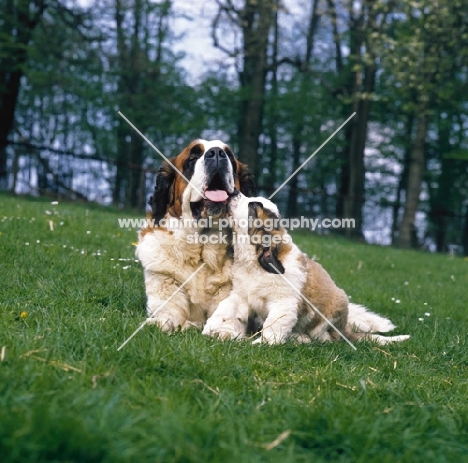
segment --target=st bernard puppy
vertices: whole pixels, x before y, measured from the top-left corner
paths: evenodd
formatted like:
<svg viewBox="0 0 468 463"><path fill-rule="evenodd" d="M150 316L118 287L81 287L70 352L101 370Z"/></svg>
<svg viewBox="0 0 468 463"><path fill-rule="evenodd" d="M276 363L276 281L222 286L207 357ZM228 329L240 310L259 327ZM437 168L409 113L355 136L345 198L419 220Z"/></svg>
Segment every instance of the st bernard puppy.
<svg viewBox="0 0 468 463"><path fill-rule="evenodd" d="M136 254L143 267L147 299L147 322L158 325L161 329L168 332L193 326L200 328L215 309L220 301L228 296L231 289L232 246L230 229L219 230L218 222L227 216L227 199L240 191L246 195L254 194L253 177L245 165L237 160L229 146L218 140L210 141L199 139L189 144L178 156L163 164L159 170L153 195L150 199L151 213L148 225L140 230Z"/></svg>
<svg viewBox="0 0 468 463"><path fill-rule="evenodd" d="M230 294L218 307L204 327L203 334L227 339L244 338L248 318L257 315L264 320L261 336L253 342L273 344L282 343L289 338L302 342L338 340L340 335L335 328L351 342L366 338L383 345L392 342L408 339L407 335L387 337L369 333L378 332L388 332L396 327L389 320L369 311L365 307L349 303L346 293L336 285L322 266L310 259L292 242L291 237L279 224L279 211L271 201L261 197L251 198L239 194L230 199L229 206L233 221L234 262L233 267L233 288ZM302 298L302 294L333 326L322 317Z"/></svg>

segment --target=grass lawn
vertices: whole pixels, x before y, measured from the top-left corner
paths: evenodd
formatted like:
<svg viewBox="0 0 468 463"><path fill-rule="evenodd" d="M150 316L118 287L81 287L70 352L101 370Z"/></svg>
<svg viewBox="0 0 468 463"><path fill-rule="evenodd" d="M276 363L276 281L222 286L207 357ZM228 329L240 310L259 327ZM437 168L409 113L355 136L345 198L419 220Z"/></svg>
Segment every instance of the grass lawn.
<svg viewBox="0 0 468 463"><path fill-rule="evenodd" d="M191 331L168 336L147 325L120 351L116 350L146 317L142 269L134 259L135 230L119 229L117 218L126 215L100 207L0 196L0 462L217 462L221 463L288 462L393 462L464 462L468 454L468 263L466 259L362 245L331 237L296 234L296 242L323 265L353 300L391 318L398 326L395 334L412 334L411 340L382 348L365 341L355 351L344 342L332 344L253 346L246 342L220 342Z"/></svg>

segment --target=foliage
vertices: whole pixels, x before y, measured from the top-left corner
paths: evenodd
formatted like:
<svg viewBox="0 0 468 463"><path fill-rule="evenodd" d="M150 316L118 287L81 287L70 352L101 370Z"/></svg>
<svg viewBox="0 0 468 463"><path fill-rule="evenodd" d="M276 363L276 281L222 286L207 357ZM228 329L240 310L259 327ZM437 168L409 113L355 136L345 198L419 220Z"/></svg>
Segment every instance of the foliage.
<svg viewBox="0 0 468 463"><path fill-rule="evenodd" d="M206 32L226 55L226 61L201 63L194 79L181 63L182 54L173 52L184 32L175 29L178 3L143 0L95 0L89 9L67 1L52 2L3 0L0 61L0 91L4 91L10 71L21 71L21 86L6 149L0 145L0 185L17 192L48 193L143 209L161 159L118 114L119 109L167 156L174 156L194 137L220 138L232 144L240 159L256 168L260 192L268 196L355 110L357 115L275 198L285 215L353 216L358 224L355 235L373 241L378 227L382 242L394 242L401 233L402 221L410 222L412 245L444 251L450 246L468 243L468 165L466 160L468 40L465 0L431 2L407 0L395 2L383 1L315 0L306 5L294 2L219 1ZM7 127L3 104L8 98L0 92L0 140ZM422 175L413 172L415 145L421 146L417 163L422 164ZM19 19L25 20L24 10L30 12L35 27L19 27ZM410 201L414 209L404 215Z"/></svg>

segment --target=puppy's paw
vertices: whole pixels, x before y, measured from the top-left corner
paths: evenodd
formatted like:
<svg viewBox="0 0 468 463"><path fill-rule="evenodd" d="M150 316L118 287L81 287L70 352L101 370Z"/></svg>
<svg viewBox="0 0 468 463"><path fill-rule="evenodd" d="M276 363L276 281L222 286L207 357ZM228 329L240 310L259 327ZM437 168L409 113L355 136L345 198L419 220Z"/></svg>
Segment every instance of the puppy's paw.
<svg viewBox="0 0 468 463"><path fill-rule="evenodd" d="M253 341L252 344L270 344L268 345L282 344L286 341L286 337L278 333L277 333L270 331L266 332L264 331L261 336Z"/></svg>
<svg viewBox="0 0 468 463"><path fill-rule="evenodd" d="M288 338L288 340L299 344L300 343L311 343L312 341L311 337L308 335L304 333L291 333Z"/></svg>

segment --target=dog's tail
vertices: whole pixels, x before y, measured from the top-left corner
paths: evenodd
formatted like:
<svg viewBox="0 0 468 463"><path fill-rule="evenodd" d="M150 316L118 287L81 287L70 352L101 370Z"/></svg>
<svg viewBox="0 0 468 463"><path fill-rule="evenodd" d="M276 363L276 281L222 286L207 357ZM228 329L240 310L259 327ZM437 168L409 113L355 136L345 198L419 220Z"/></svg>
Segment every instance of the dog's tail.
<svg viewBox="0 0 468 463"><path fill-rule="evenodd" d="M365 307L361 305L350 303L348 307L348 316L347 331L350 338L354 341L369 339L374 341L380 345L384 345L394 342L400 342L409 339L410 335L388 336L382 336L374 333L385 333L391 331L396 327L390 320L370 311Z"/></svg>

